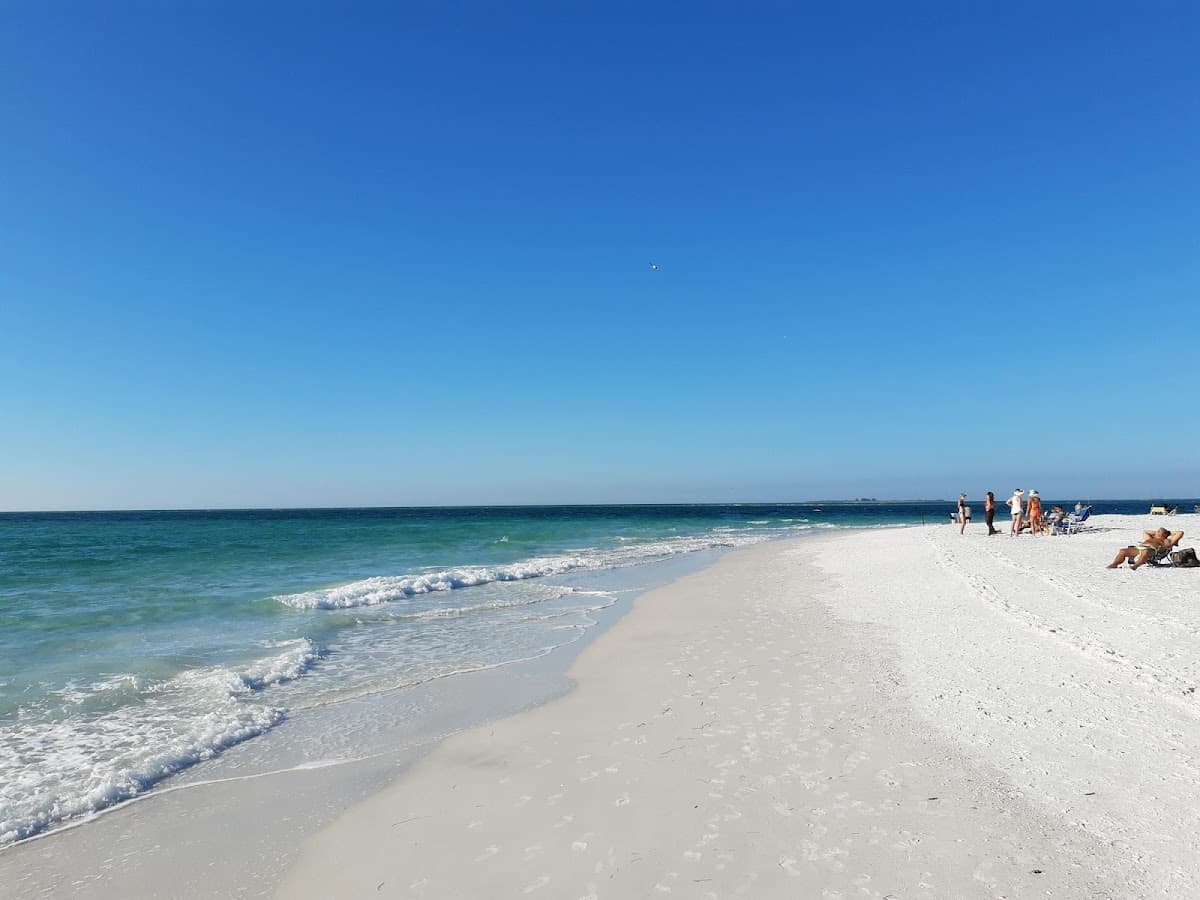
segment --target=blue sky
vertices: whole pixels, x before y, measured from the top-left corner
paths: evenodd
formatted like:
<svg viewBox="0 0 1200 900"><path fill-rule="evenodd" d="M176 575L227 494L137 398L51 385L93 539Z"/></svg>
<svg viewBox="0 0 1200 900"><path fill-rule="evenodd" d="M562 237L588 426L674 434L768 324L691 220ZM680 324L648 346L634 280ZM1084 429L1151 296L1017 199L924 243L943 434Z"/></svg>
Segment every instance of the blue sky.
<svg viewBox="0 0 1200 900"><path fill-rule="evenodd" d="M765 500L858 496L941 497L1034 485L1047 497L1200 495L1200 416L1195 415L1200 273L1200 80L1195 60L1200 18L1195 4L696 4L204 4L6 4L0 7L0 509Z"/></svg>

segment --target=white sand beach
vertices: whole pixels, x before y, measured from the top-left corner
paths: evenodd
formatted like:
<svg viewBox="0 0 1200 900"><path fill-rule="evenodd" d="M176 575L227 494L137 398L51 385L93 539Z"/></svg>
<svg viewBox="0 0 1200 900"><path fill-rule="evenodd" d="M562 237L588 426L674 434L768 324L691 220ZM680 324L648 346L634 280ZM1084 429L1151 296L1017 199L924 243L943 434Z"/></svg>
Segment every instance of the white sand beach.
<svg viewBox="0 0 1200 900"><path fill-rule="evenodd" d="M1056 537L986 537L980 524L964 536L948 525L835 534L767 544L731 553L710 568L640 597L633 611L584 651L572 669L576 690L545 706L451 737L386 790L355 806L308 843L278 890L278 897L494 897L625 898L658 896L876 898L1193 897L1200 887L1200 569L1105 569L1116 549L1161 523L1187 531L1183 546L1200 545L1200 515L1171 517L1094 516L1086 533Z"/></svg>

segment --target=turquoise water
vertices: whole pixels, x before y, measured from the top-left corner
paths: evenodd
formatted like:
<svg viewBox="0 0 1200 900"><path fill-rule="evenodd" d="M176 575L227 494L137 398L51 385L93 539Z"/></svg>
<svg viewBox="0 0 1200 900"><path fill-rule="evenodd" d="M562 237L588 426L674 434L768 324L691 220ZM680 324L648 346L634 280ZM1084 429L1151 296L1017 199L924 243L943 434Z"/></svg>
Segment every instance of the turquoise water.
<svg viewBox="0 0 1200 900"><path fill-rule="evenodd" d="M598 574L692 553L832 528L946 521L948 504L779 505L408 509L0 514L0 844L18 840L140 794L195 763L270 731L292 713L539 656L579 639L615 599Z"/></svg>

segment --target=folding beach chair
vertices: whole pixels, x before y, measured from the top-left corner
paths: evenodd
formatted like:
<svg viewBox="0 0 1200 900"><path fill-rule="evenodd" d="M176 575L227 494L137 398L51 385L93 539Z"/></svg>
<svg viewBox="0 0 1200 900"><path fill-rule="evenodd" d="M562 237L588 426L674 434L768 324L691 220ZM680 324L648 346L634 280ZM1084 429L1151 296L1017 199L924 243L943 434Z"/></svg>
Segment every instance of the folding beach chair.
<svg viewBox="0 0 1200 900"><path fill-rule="evenodd" d="M1163 547L1155 550L1154 556L1147 560L1147 564L1158 567L1175 565L1171 559L1171 552L1176 548L1172 547Z"/></svg>
<svg viewBox="0 0 1200 900"><path fill-rule="evenodd" d="M1087 506L1078 514L1071 514L1051 526L1051 534L1075 534L1082 530L1083 523L1085 523L1090 516L1092 510L1091 506Z"/></svg>
<svg viewBox="0 0 1200 900"><path fill-rule="evenodd" d="M1150 565L1160 567L1168 567L1191 568L1200 567L1200 561L1194 548L1180 548L1176 546L1157 549L1152 559L1146 560Z"/></svg>

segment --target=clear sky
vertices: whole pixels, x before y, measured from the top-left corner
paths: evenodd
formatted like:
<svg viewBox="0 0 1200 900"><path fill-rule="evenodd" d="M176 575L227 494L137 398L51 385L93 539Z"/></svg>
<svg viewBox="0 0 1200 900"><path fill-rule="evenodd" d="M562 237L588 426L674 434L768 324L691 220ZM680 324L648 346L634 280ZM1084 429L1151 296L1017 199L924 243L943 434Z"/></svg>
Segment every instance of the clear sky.
<svg viewBox="0 0 1200 900"><path fill-rule="evenodd" d="M1181 3L189 3L2 3L0 11L0 509L766 500L867 496L920 498L1036 487L1048 498L1200 495L1200 314L1200 5Z"/></svg>

